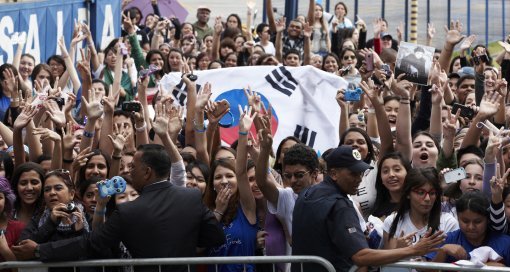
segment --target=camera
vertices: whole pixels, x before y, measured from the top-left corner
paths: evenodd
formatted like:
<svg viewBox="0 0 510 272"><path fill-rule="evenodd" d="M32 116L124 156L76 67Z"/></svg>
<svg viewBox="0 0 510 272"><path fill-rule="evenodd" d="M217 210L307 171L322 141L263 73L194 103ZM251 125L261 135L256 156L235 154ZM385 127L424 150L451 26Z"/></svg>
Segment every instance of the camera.
<svg viewBox="0 0 510 272"><path fill-rule="evenodd" d="M146 69L142 69L139 73L139 76L142 80L158 71L162 69L156 65L152 64Z"/></svg>
<svg viewBox="0 0 510 272"><path fill-rule="evenodd" d="M473 58L472 58L474 63L476 64L474 65L481 65L479 64L484 63L488 64L489 62L489 61L488 57L486 53L482 54L484 55L477 56L473 56Z"/></svg>
<svg viewBox="0 0 510 272"><path fill-rule="evenodd" d="M137 102L127 101L126 101L122 103L122 111L129 112L140 112L141 108L141 104Z"/></svg>
<svg viewBox="0 0 510 272"><path fill-rule="evenodd" d="M66 210L64 210L68 213L71 213L77 210L76 204L73 202L71 202L66 205Z"/></svg>
<svg viewBox="0 0 510 272"><path fill-rule="evenodd" d="M389 79L391 77L392 73L390 66L387 64L383 64L382 66L381 64L381 68L384 70L386 77L386 79Z"/></svg>
<svg viewBox="0 0 510 272"><path fill-rule="evenodd" d="M112 196L116 194L122 193L125 191L126 187L126 182L122 177L118 176L114 176L113 178L97 182L96 185L101 198L105 198L108 196Z"/></svg>
<svg viewBox="0 0 510 272"><path fill-rule="evenodd" d="M192 74L188 74L187 76L189 80L193 82L197 80L198 78L196 75Z"/></svg>
<svg viewBox="0 0 510 272"><path fill-rule="evenodd" d="M63 107L65 103L65 99L62 97L52 97L51 99L55 101L59 107L60 108L62 108Z"/></svg>
<svg viewBox="0 0 510 272"><path fill-rule="evenodd" d="M360 101L362 92L361 88L357 87L358 88L351 89L347 89L344 94L344 100L347 101Z"/></svg>

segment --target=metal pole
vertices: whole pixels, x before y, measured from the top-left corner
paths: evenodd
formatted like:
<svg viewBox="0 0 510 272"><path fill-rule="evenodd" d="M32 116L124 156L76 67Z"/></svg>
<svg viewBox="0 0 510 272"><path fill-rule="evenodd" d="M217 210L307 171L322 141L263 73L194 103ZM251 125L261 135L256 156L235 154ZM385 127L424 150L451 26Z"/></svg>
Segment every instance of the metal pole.
<svg viewBox="0 0 510 272"><path fill-rule="evenodd" d="M448 0L447 3L447 26L450 26L451 18L451 0Z"/></svg>
<svg viewBox="0 0 510 272"><path fill-rule="evenodd" d="M503 41L506 41L506 37L505 34L506 36L505 23L505 7L506 9L505 5L505 1L507 0L502 0L502 35Z"/></svg>
<svg viewBox="0 0 510 272"><path fill-rule="evenodd" d="M426 3L427 9L427 24L431 23L430 22L430 0L427 0L427 5ZM428 24L427 27L428 29Z"/></svg>
<svg viewBox="0 0 510 272"><path fill-rule="evenodd" d="M287 25L289 24L291 20L297 17L297 1L289 0L285 0L285 17L288 18L287 21Z"/></svg>
<svg viewBox="0 0 510 272"><path fill-rule="evenodd" d="M467 0L467 35L470 36L471 34L471 7L470 9L471 5L471 0Z"/></svg>
<svg viewBox="0 0 510 272"><path fill-rule="evenodd" d="M263 9L262 16L262 22L267 23L267 19L266 6L266 1L262 1L263 3L262 11Z"/></svg>
<svg viewBox="0 0 510 272"><path fill-rule="evenodd" d="M418 0L411 0L411 29L410 42L413 43L417 43L418 29Z"/></svg>
<svg viewBox="0 0 510 272"><path fill-rule="evenodd" d="M330 0L326 0L326 12L329 12L330 10Z"/></svg>
<svg viewBox="0 0 510 272"><path fill-rule="evenodd" d="M355 0L354 5L354 10L355 8L354 13L354 15L360 14L358 12L358 0ZM355 17L354 19L356 19Z"/></svg>
<svg viewBox="0 0 510 272"><path fill-rule="evenodd" d="M385 18L385 0L382 0L381 14L381 18Z"/></svg>
<svg viewBox="0 0 510 272"><path fill-rule="evenodd" d="M489 21L489 1L487 0L485 2L486 6L485 11L485 43L486 47L488 45L489 33L489 25L488 27Z"/></svg>
<svg viewBox="0 0 510 272"><path fill-rule="evenodd" d="M408 16L409 10L409 0L405 0L405 17L404 21L405 27L405 37L404 39L407 43L408 39L408 20L409 14Z"/></svg>

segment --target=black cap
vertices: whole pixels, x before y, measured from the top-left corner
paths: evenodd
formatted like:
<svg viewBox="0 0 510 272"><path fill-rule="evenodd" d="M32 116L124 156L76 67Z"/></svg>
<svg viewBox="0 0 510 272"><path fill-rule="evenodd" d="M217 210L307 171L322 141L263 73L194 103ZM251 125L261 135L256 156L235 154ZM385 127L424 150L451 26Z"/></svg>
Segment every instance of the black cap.
<svg viewBox="0 0 510 272"><path fill-rule="evenodd" d="M336 168L347 168L353 172L363 172L368 169L373 169L373 167L363 161L360 153L357 149L353 149L352 146L346 145L342 145L332 150L330 154L325 158L327 166L327 169Z"/></svg>

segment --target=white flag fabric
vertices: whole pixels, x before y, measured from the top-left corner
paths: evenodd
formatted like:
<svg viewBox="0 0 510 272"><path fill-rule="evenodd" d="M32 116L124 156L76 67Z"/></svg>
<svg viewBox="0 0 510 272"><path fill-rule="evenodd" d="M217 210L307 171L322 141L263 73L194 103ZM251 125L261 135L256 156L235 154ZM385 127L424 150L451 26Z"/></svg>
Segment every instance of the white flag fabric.
<svg viewBox="0 0 510 272"><path fill-rule="evenodd" d="M339 140L339 124L340 110L335 98L338 89L347 87L347 81L335 75L317 69L311 66L297 67L271 66L250 66L194 72L198 77L197 82L197 90L207 82L212 83L212 99L216 101L224 99L228 100L233 118L227 114L221 121L233 122L230 128L221 128L222 141L230 145L238 136L239 104L244 108L247 102L243 89L249 87L260 95L263 102L268 109L268 102L272 104L273 114L273 129L274 141L273 148L276 149L282 139L288 136L296 136L304 143L321 153L330 148L338 146ZM171 73L164 76L160 83L164 89L170 89L181 105L185 105L186 97L185 86L182 82L180 73ZM256 137L254 127L251 134Z"/></svg>

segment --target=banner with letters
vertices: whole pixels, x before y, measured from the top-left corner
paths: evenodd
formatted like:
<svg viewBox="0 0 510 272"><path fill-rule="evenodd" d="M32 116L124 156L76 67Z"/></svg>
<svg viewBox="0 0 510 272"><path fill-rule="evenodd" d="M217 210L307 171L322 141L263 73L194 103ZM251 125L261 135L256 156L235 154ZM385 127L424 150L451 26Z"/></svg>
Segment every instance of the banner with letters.
<svg viewBox="0 0 510 272"><path fill-rule="evenodd" d="M120 35L120 0L98 0L94 1L76 0L52 0L50 1L40 1L33 3L0 4L0 65L6 63L12 63L16 51L18 46L17 42L22 36L25 41L25 47L22 53L28 53L34 56L37 64L46 61L51 55L60 54L57 41L60 36L64 36L68 46L73 32L74 22L89 23L96 47L103 49L112 40ZM77 50L78 60L81 56ZM83 47L85 42L77 46Z"/></svg>
<svg viewBox="0 0 510 272"><path fill-rule="evenodd" d="M194 72L198 77L197 82L197 90L207 82L212 84L212 100L217 101L224 99L229 100L232 116L228 114L222 118L234 120L224 120L228 123L232 122L232 126L228 128L221 128L221 137L223 142L229 145L238 138L239 104L244 108L248 102L243 89L249 86L260 95L267 109L271 102L273 116L272 127L274 138L274 151L285 137L294 135L309 146L322 153L328 149L337 146L339 142L339 124L340 110L335 98L338 88L347 88L347 82L338 76L319 70L311 66L299 67L269 66L250 66ZM185 105L187 93L186 88L181 79L181 73L171 73L163 77L160 84L163 89L170 90L179 104ZM252 135L256 137L255 127L252 127Z"/></svg>

